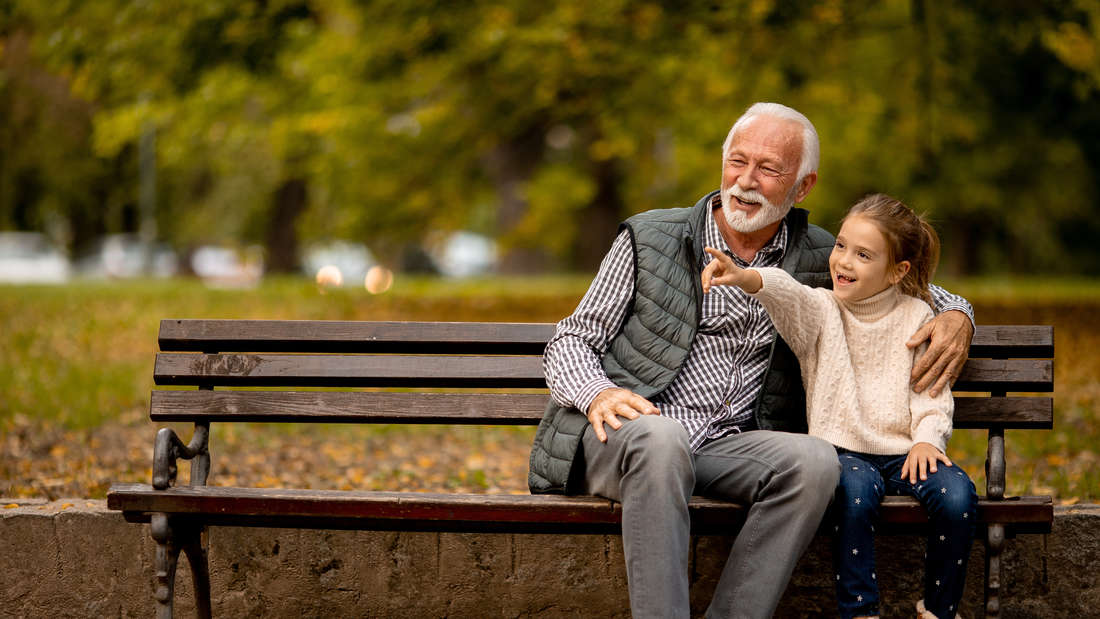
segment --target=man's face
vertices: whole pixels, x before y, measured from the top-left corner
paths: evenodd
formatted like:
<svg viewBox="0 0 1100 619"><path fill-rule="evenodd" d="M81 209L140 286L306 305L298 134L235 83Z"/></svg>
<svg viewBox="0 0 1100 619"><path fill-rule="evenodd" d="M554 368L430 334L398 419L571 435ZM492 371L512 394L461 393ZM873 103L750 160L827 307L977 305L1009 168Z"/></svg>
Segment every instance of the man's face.
<svg viewBox="0 0 1100 619"><path fill-rule="evenodd" d="M724 162L721 189L723 210L727 221L733 229L743 233L754 232L782 219L793 204L804 196L800 191L805 183L798 183L797 174L801 159L802 129L797 122L766 116L758 116L734 136Z"/></svg>
<svg viewBox="0 0 1100 619"><path fill-rule="evenodd" d="M856 301L868 298L895 284L910 269L908 260L895 264L890 256L886 238L876 224L866 217L855 215L846 218L837 236L829 261L830 272L833 280L833 294L840 300Z"/></svg>

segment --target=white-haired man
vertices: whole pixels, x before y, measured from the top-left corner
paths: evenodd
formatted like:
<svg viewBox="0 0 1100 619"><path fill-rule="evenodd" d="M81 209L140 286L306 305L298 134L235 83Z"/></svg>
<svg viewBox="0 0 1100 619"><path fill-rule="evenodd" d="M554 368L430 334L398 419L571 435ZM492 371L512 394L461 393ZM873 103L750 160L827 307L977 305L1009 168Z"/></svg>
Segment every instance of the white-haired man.
<svg viewBox="0 0 1100 619"><path fill-rule="evenodd" d="M752 105L731 129L724 145L721 187L690 208L651 210L624 222L593 283L573 314L560 322L545 351L545 371L552 398L535 437L529 481L532 492L592 493L622 502L622 533L633 617L689 617L689 498L693 493L747 504L746 520L736 537L707 612L708 616L768 617L774 612L797 561L815 533L836 487L839 464L832 445L805 434L805 399L796 358L777 334L762 306L735 287L720 287L703 296L700 279L706 246L720 248L745 267L780 266L808 285L829 286L828 257L835 239L826 231L808 223L806 210L791 207L807 196L817 181L818 137L810 121L794 109L770 102ZM967 301L935 288L938 317L910 339L911 347L931 338L928 351L916 366L914 388L938 391L959 373L973 330L972 311Z"/></svg>

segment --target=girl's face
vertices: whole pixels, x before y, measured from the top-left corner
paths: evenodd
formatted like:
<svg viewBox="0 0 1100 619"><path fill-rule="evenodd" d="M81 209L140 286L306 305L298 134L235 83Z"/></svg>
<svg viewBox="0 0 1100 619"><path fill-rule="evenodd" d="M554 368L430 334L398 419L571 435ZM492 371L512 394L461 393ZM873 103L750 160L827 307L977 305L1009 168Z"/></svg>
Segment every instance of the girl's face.
<svg viewBox="0 0 1100 619"><path fill-rule="evenodd" d="M908 271L911 265L907 260L895 264L890 256L886 238L876 224L866 217L856 215L846 218L838 235L829 262L834 294L839 300L858 301L875 295L898 282Z"/></svg>

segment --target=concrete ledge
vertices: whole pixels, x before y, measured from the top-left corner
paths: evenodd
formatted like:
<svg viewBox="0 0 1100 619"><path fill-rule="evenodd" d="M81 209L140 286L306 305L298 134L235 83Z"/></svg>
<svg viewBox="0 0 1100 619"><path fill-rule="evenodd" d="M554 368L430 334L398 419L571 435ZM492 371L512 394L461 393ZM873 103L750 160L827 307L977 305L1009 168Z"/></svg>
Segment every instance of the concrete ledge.
<svg viewBox="0 0 1100 619"><path fill-rule="evenodd" d="M396 617L629 617L621 542L617 536L569 536L450 534L228 528L212 528L209 538L214 616L310 617L331 616ZM147 525L127 524L118 513L106 511L105 502L71 499L47 503L0 500L0 505L17 502L19 507L0 509L0 617L147 617L153 614L152 544ZM1056 507L1054 531L1050 536L1027 535L1006 541L1002 589L1004 617L1097 616L1100 605L1100 505ZM923 541L910 536L879 538L877 552L886 616L911 616L912 602L921 595ZM835 615L828 540L817 539L799 565L777 615L785 617ZM730 538L710 536L695 538L691 561L693 610L702 614L730 547ZM969 617L982 615L984 549L977 543L972 555L962 615ZM182 556L177 582L177 617L193 617L189 567Z"/></svg>

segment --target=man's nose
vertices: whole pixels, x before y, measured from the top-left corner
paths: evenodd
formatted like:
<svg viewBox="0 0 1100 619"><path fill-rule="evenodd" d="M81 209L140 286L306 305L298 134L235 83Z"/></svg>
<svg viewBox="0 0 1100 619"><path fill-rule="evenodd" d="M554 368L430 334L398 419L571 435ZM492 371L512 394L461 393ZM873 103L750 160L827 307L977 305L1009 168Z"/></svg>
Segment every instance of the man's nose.
<svg viewBox="0 0 1100 619"><path fill-rule="evenodd" d="M757 171L756 166L750 165L745 167L739 175L737 181L739 187L744 190L752 190L758 186Z"/></svg>

